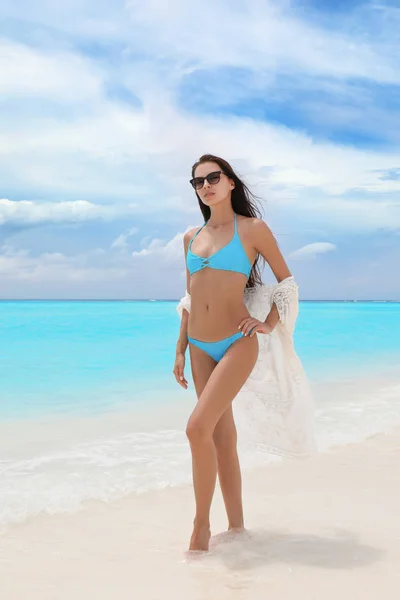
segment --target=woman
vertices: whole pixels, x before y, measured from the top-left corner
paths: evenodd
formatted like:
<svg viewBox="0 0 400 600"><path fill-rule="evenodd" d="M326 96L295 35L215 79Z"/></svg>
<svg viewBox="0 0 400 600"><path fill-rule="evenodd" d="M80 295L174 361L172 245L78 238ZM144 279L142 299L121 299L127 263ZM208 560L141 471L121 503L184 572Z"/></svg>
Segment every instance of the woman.
<svg viewBox="0 0 400 600"><path fill-rule="evenodd" d="M193 165L191 183L196 193L205 222L203 226L187 232L184 236L187 282L187 296L191 299L190 308L181 311L182 319L173 372L179 384L186 389L188 385L184 375L185 351L189 343L192 374L198 401L188 421L186 432L191 448L196 511L189 550L208 550L210 535L210 508L218 474L231 531L243 531L244 525L241 491L241 475L237 451L237 434L233 415L232 402L254 369L259 354L259 342L256 333L269 336L280 320L277 304L273 303L264 321L252 317L245 303L244 291L262 285L257 263L261 257L268 263L278 282L293 279L271 231L260 217L249 190L225 160L212 155L204 155Z"/></svg>

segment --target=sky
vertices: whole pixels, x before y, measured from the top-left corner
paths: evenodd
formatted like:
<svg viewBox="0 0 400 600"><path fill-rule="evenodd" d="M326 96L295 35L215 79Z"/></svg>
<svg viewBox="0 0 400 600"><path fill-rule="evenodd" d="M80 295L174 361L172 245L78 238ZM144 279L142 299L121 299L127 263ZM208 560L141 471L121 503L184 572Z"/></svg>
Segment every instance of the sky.
<svg viewBox="0 0 400 600"><path fill-rule="evenodd" d="M372 299L400 300L400 68L400 2L341 0L223 0L192 3L182 0L73 0L63 3L52 0L3 0L0 6L0 299L178 299L186 292L183 233L203 222L195 194L189 184L191 165L205 152L226 158L260 199L260 207L298 284L301 300ZM267 264L263 276L265 282L276 281Z"/></svg>

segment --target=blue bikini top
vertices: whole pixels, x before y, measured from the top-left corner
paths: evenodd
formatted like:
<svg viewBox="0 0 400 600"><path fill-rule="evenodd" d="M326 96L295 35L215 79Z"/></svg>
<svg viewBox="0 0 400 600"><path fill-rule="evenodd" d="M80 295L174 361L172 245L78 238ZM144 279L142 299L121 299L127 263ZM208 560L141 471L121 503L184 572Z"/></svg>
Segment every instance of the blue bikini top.
<svg viewBox="0 0 400 600"><path fill-rule="evenodd" d="M208 222L208 219L201 228L196 233L189 243L187 255L187 267L191 275L196 272L206 267L214 269L238 272L242 273L249 277L252 267L238 235L237 227L236 212L234 215L234 235L230 242L219 250L207 258L196 255L191 250L192 243L201 230Z"/></svg>

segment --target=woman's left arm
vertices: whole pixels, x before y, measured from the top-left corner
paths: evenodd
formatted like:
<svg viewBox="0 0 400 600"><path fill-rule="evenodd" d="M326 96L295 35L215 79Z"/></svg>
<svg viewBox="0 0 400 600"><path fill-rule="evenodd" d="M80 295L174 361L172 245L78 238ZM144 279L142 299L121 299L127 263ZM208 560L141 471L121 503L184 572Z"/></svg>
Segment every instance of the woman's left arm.
<svg viewBox="0 0 400 600"><path fill-rule="evenodd" d="M276 278L278 283L292 275L280 251L274 236L266 223L260 219L254 219L252 226L252 237L255 249L266 261L268 263Z"/></svg>
<svg viewBox="0 0 400 600"><path fill-rule="evenodd" d="M260 219L254 219L251 225L251 237L253 242L253 246L257 253L261 254L270 267L276 278L278 283L292 275L280 251L274 236L266 223ZM263 326L261 327L254 326L256 319L248 318L241 322L239 328L243 330L243 333L252 335L257 332L264 333L269 333L275 328L280 318L277 305L273 301L271 309L264 322L268 327Z"/></svg>
<svg viewBox="0 0 400 600"><path fill-rule="evenodd" d="M262 219L255 219L252 224L254 245L257 252L260 253L269 265L278 283L292 275L279 248L274 236L267 224ZM279 321L279 315L277 305L273 303L270 311L265 321L273 330Z"/></svg>

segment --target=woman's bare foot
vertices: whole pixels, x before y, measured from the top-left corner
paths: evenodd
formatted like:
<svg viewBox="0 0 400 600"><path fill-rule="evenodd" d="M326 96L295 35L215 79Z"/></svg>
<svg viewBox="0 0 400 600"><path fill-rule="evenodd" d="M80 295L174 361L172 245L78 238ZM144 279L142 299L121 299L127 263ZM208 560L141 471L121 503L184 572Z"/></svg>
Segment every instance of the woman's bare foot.
<svg viewBox="0 0 400 600"><path fill-rule="evenodd" d="M193 532L191 538L189 547L189 551L208 551L209 547L209 541L211 536L211 532L209 526L204 527L194 526Z"/></svg>
<svg viewBox="0 0 400 600"><path fill-rule="evenodd" d="M210 541L210 547L213 548L223 542L232 541L238 538L242 538L242 536L246 537L249 533L247 529L243 526L244 527L230 527L226 530L213 536Z"/></svg>
<svg viewBox="0 0 400 600"><path fill-rule="evenodd" d="M229 526L227 531L229 532L236 533L240 533L246 531L246 530L243 524L239 526Z"/></svg>

